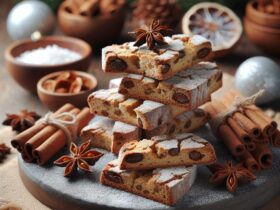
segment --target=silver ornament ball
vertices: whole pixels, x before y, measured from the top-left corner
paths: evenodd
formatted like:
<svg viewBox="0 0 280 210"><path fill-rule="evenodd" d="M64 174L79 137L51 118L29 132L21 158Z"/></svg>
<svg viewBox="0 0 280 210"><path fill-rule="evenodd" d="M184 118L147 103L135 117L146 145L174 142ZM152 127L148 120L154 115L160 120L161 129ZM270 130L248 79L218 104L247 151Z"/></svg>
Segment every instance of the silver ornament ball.
<svg viewBox="0 0 280 210"><path fill-rule="evenodd" d="M261 56L257 56L248 59L241 64L238 68L235 77L235 88L245 96L250 96L254 94L260 90L260 89L264 89L264 94L257 99L256 104L263 104L268 103L274 100L280 96L280 69L279 65L269 58Z"/></svg>
<svg viewBox="0 0 280 210"><path fill-rule="evenodd" d="M35 0L27 0L29 1L24 1L16 5L10 12L7 19L7 30L11 39L16 40L26 38L30 38L31 34L36 31L39 31L43 35L48 35L52 33L54 29L55 25L55 18L53 13L49 6L43 2Z"/></svg>

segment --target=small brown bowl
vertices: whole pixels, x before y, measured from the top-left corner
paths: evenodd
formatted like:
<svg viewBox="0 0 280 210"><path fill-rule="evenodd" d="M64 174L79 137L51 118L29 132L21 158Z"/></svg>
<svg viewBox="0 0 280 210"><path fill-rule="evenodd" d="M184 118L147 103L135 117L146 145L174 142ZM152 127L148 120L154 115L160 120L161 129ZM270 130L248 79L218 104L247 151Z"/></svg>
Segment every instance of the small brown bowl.
<svg viewBox="0 0 280 210"><path fill-rule="evenodd" d="M280 43L280 29L268 27L257 24L254 22L245 17L244 20L244 26L246 34L250 41L253 43L262 50L267 53L274 55L280 55L280 49L278 43Z"/></svg>
<svg viewBox="0 0 280 210"><path fill-rule="evenodd" d="M60 26L64 33L70 36L81 38L91 44L91 45L99 48L109 44L115 43L121 32L125 21L125 11L124 7L118 10L111 14L105 15L101 15L94 17L87 17L76 14L71 13L67 9L67 1L64 1L59 8L58 15L58 21Z"/></svg>
<svg viewBox="0 0 280 210"><path fill-rule="evenodd" d="M87 71L90 64L91 58L91 48L89 44L80 39L62 36L48 36L41 39L37 41L33 41L29 39L18 41L13 44L6 49L5 52L6 67L11 75L16 81L17 83L27 90L33 93L36 93L36 85L40 78L50 73L58 71L71 69L75 69L83 71ZM55 44L61 47L70 49L79 53L82 55L81 59L71 62L63 64L53 65L36 65L28 64L20 62L15 59L23 52L42 47L47 47L45 46Z"/></svg>
<svg viewBox="0 0 280 210"><path fill-rule="evenodd" d="M56 110L60 107L67 103L70 103L80 108L87 106L87 97L88 97L90 93L92 93L97 86L97 82L96 78L92 75L88 73L79 71L74 71L77 75L87 79L90 81L91 85L90 89L85 91L82 91L78 93L57 93L49 91L44 88L43 89L43 84L46 80L54 78L61 74L61 72L55 72L47 75L40 79L38 83L37 84L37 92L40 99L42 103L48 107L52 111Z"/></svg>
<svg viewBox="0 0 280 210"><path fill-rule="evenodd" d="M278 15L268 14L257 10L257 6L258 2L255 0L248 2L246 8L246 17L251 21L257 24L268 27L276 28L280 28L280 16Z"/></svg>

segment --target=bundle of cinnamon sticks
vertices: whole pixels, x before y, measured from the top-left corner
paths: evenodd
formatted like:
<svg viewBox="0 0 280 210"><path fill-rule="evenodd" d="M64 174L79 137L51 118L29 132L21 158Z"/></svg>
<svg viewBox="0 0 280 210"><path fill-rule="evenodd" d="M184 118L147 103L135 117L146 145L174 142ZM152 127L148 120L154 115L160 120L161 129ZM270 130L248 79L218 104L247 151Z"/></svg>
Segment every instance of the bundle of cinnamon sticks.
<svg viewBox="0 0 280 210"><path fill-rule="evenodd" d="M23 159L27 162L36 162L40 165L44 164L58 152L69 143L67 138L65 134L61 129L56 126L52 125L48 125L42 122L41 124L40 122L35 124L35 125L14 137L11 142L12 146L18 150L21 154ZM89 108L85 108L81 110L77 108L70 104L65 104L53 114L54 116L65 112L70 113L76 117L76 122L75 126L67 126L67 129L73 133L75 128L75 134L79 134L82 128L92 119L93 115L90 114ZM63 120L68 121L67 116L65 116Z"/></svg>
<svg viewBox="0 0 280 210"><path fill-rule="evenodd" d="M280 132L277 128L277 123L267 116L265 114L261 109L254 105L245 106L235 111L224 119L224 121L217 126L215 122L219 114L224 112L230 108L233 102L236 97L242 97L236 90L231 90L220 100L214 100L206 105L205 110L209 113L210 119L210 125L217 138L221 139L234 157L238 160L244 163L244 164L250 171L254 171L272 167L272 160L273 158L272 153L269 147L269 142L273 146L280 147Z"/></svg>

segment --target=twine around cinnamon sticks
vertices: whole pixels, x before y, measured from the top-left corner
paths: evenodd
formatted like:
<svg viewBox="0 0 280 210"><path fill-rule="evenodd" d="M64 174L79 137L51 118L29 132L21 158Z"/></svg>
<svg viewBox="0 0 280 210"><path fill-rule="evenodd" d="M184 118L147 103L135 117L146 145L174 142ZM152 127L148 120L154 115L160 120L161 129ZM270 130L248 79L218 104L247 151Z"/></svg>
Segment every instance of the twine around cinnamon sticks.
<svg viewBox="0 0 280 210"><path fill-rule="evenodd" d="M31 162L36 161L40 165L44 164L60 150L67 145L70 137L67 133L66 128L72 136L76 132L75 137L85 125L87 125L93 116L90 113L88 107L81 110L77 108L70 104L66 104L63 106L54 113L48 118L56 117L64 113L68 113L61 116L60 122L66 121L70 122L64 124L65 129L61 129L61 126L55 125L54 120L46 124L46 120L37 122L34 126L23 132L14 137L14 138L11 142L12 146L18 150L21 154L23 159L27 162ZM76 122L73 124L73 116Z"/></svg>
<svg viewBox="0 0 280 210"><path fill-rule="evenodd" d="M230 90L220 101L214 100L206 105L205 109L209 114L211 119L210 124L211 128L216 136L222 140L233 156L244 163L244 164L249 170L254 171L264 168L272 168L272 153L268 146L269 142L274 146L280 146L280 133L277 129L277 123L263 113L264 112L253 104L257 97L262 93L260 92L251 97L247 98L242 97L236 90Z"/></svg>

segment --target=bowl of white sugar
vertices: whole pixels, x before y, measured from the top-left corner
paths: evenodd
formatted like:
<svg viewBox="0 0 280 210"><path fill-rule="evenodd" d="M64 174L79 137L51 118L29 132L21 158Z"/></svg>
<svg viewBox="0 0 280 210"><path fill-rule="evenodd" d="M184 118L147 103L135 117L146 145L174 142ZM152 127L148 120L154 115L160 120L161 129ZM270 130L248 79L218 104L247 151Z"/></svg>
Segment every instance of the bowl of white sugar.
<svg viewBox="0 0 280 210"><path fill-rule="evenodd" d="M83 71L87 71L89 67L91 58L91 48L89 44L82 40L75 38L63 36L50 36L34 41L30 40L32 39L22 40L14 43L6 49L5 54L6 66L11 75L16 81L20 85L27 90L33 93L36 93L36 85L40 78L50 73L60 71L72 69Z"/></svg>

